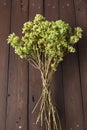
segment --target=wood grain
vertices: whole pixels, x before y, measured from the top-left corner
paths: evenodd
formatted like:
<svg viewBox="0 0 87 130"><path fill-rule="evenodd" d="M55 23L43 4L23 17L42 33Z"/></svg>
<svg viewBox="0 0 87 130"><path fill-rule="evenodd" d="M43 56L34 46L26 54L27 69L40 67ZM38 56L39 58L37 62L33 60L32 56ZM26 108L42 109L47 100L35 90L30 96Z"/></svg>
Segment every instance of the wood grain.
<svg viewBox="0 0 87 130"><path fill-rule="evenodd" d="M6 130L19 130L19 129L23 130L27 130L27 98L28 80L28 67L26 62L21 60L20 59L14 52L15 51L11 48L10 48L9 65L9 74L8 89L7 110L7 115ZM12 0L11 21L11 32L15 32L17 35L21 36L21 31L22 25L28 18L28 2L29 1L25 0L22 1Z"/></svg>
<svg viewBox="0 0 87 130"><path fill-rule="evenodd" d="M2 0L0 2L0 61L1 59L0 64L0 130L5 130L6 113L7 97L7 91L8 75L8 61L9 49L9 45L8 47L6 43L8 42L6 40L9 33L10 17L10 11L11 5L10 0L7 1L7 0L5 2Z"/></svg>
<svg viewBox="0 0 87 130"><path fill-rule="evenodd" d="M29 130L36 130L40 129L40 130L44 129L40 126L39 122L36 126L35 122L37 118L39 110L39 106L36 111L32 114L32 111L35 105L39 99L40 98L42 85L39 71L35 69L30 65L29 66ZM37 0L39 1L31 0L29 2L29 20L33 20L36 14L43 14L43 0Z"/></svg>
<svg viewBox="0 0 87 130"><path fill-rule="evenodd" d="M83 102L84 114L84 125L86 130L87 128L87 42L86 44L87 38L87 1L85 0L82 1L78 0L76 1L75 1L76 17L76 22L77 26L78 26L82 27L83 31L83 38L78 46L79 59L80 71L81 77L81 81L82 97Z"/></svg>
<svg viewBox="0 0 87 130"><path fill-rule="evenodd" d="M80 76L78 62L78 54L76 53L72 54L70 54L64 58L63 67L63 76L64 92L65 107L66 121L66 130L68 129L71 130L84 130L83 119L83 111L82 102L80 80ZM74 5L75 7L73 0L69 1L71 0L61 0L60 3L60 18L69 23L73 28L75 25L75 9Z"/></svg>
<svg viewBox="0 0 87 130"><path fill-rule="evenodd" d="M87 42L87 0L0 0L0 57L1 61L0 66L0 130L17 130L21 129L22 130L45 130L44 126L40 128L40 124L35 125L36 118L39 111L39 106L33 115L32 111L41 94L42 86L40 75L39 71L35 69L24 60L22 60L15 54L13 49L6 44L7 42L6 40L9 33L14 32L21 37L21 30L23 23L29 20L33 20L35 15L40 13L44 15L48 20L54 20L61 19L69 23L71 27L79 26L83 28L83 38L76 47L77 52L74 54L69 54L65 57L63 62L59 65L57 70L54 76L51 88L53 93L53 98L56 106L58 110L62 125L63 130L87 130Z"/></svg>

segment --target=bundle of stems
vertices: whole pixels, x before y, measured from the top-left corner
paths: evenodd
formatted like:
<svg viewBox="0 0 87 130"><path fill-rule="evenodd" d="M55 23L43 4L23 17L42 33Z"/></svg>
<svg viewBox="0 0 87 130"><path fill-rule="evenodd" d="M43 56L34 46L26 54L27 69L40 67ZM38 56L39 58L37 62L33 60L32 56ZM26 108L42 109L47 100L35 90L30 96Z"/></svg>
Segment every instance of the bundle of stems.
<svg viewBox="0 0 87 130"><path fill-rule="evenodd" d="M39 104L40 103L41 103L40 108L40 110L36 120L36 125L39 121L41 123L41 127L45 122L46 129L49 130L59 130L57 129L61 130L62 129L61 126L60 119L56 108L52 99L52 94L50 86L54 72L51 68L51 66L52 58L49 57L48 59L45 54L45 58L43 55L41 57L38 51L37 55L37 59L36 61L31 59L31 60L28 61L34 66L34 67L40 71L42 82L42 92L40 97L33 110L32 113L34 113L34 112L38 106ZM58 63L58 61L56 64L57 67Z"/></svg>

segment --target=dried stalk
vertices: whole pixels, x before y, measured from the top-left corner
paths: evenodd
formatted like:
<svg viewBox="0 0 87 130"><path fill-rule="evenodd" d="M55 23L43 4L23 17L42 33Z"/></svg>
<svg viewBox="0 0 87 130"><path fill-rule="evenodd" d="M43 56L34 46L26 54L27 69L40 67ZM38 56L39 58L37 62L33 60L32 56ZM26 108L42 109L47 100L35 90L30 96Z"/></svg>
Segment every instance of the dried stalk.
<svg viewBox="0 0 87 130"><path fill-rule="evenodd" d="M42 84L43 88L42 86L42 93L39 99L32 112L33 114L34 112L38 106L41 101L40 110L36 120L36 125L39 121L40 122L42 127L43 123L45 123L46 129L49 130L61 130L61 125L58 113L56 108L53 102L52 98L52 94L50 88L50 83L51 83L54 72L51 68L52 57L50 58L51 57L46 57L46 55L44 56L42 55L40 59L40 51L39 53L37 49L37 58L38 64L33 62L35 66L35 67L39 68L41 74ZM58 65L58 63L55 64Z"/></svg>
<svg viewBox="0 0 87 130"><path fill-rule="evenodd" d="M53 75L53 71L49 72L49 71L46 73L42 72L41 70L41 75L43 88L42 89L42 93L39 99L32 112L33 114L36 109L39 103L41 102L40 109L39 113L36 120L36 125L39 121L41 123L41 127L45 122L46 129L49 130L61 130L61 125L58 113L56 108L53 102L52 98L52 94L50 88L50 83L52 79ZM45 77L44 73L45 74L47 75ZM48 74L48 79L47 77ZM45 65L46 67L46 64Z"/></svg>

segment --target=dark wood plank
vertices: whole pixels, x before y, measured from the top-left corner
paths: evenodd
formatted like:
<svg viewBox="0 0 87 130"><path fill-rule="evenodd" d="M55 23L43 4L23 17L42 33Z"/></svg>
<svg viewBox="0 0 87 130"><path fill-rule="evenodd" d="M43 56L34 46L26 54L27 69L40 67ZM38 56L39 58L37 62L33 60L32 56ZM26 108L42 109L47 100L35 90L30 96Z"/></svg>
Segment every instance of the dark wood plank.
<svg viewBox="0 0 87 130"><path fill-rule="evenodd" d="M44 12L47 19L53 21L51 20L55 20L59 19L59 0L45 0L44 9L45 7L45 12Z"/></svg>
<svg viewBox="0 0 87 130"><path fill-rule="evenodd" d="M70 54L64 58L63 67L63 77L64 91L65 105L66 121L66 130L84 130L83 119L83 115L82 100L81 93L80 82L79 69L78 62L78 58L77 53L73 54ZM60 3L60 18L66 21L67 23L68 21L73 28L75 25L75 12L73 0L69 1L71 0L61 0Z"/></svg>
<svg viewBox="0 0 87 130"><path fill-rule="evenodd" d="M8 100L7 113L7 117L6 130L16 130L20 129L23 130L27 130L27 98L28 80L28 67L26 62L22 60L20 60L19 56L18 56L15 54L13 49L11 47L10 51L9 64L9 74L8 91ZM11 20L11 32L15 32L17 35L21 36L22 26L22 25L28 18L28 0L24 0L20 1L16 0L12 0L12 8L11 13L12 11Z"/></svg>
<svg viewBox="0 0 87 130"><path fill-rule="evenodd" d="M33 130L44 129L41 127L40 126L39 122L36 126L35 122L38 115L39 110L39 106L36 111L32 114L32 111L39 98L40 98L42 85L41 82L40 74L38 70L34 69L30 64L29 67L29 130ZM29 3L29 20L33 20L36 14L42 14L43 12L43 0L37 0L39 1L34 0L30 0Z"/></svg>
<svg viewBox="0 0 87 130"><path fill-rule="evenodd" d="M83 31L83 38L79 45L78 44L79 50L79 55L80 67L81 79L82 95L83 99L84 115L84 121L85 129L87 129L87 42L86 44L87 40L87 2L86 0L80 1L82 0L78 0L76 1L75 1L76 17L76 23L77 25L82 27Z"/></svg>
<svg viewBox="0 0 87 130"><path fill-rule="evenodd" d="M33 20L36 14L42 14L43 12L43 0L38 0L38 2L33 0L29 0L29 20Z"/></svg>
<svg viewBox="0 0 87 130"><path fill-rule="evenodd" d="M2 0L0 2L0 57L1 61L0 66L0 130L5 130L5 126L6 114L6 106L7 90L7 83L8 77L7 79L8 73L8 60L9 48L6 44L7 41L6 40L9 33L10 16L10 9L11 5L10 4L10 0L7 1L7 0L5 2Z"/></svg>
<svg viewBox="0 0 87 130"><path fill-rule="evenodd" d="M62 82L62 73L61 62L57 69L57 71L54 76L53 79L52 85L51 87L53 95L53 97L55 101L55 103L54 103L56 106L57 107L61 122L62 128L64 130L65 130L65 114L64 99L63 85ZM45 13L44 14L48 20L54 20L52 21L58 20L60 15L59 12L59 0L46 0L45 3L45 7L44 5L45 9Z"/></svg>

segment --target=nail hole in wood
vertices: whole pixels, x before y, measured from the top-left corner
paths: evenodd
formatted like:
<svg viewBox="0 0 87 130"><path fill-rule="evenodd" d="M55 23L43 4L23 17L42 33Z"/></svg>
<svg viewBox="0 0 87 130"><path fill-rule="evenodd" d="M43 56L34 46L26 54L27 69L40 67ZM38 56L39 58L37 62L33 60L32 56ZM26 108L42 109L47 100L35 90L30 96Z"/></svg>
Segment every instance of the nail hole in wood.
<svg viewBox="0 0 87 130"><path fill-rule="evenodd" d="M21 120L21 117L19 117L19 120Z"/></svg>
<svg viewBox="0 0 87 130"><path fill-rule="evenodd" d="M71 6L69 5L71 4L67 3L67 7Z"/></svg>
<svg viewBox="0 0 87 130"><path fill-rule="evenodd" d="M55 6L52 6L53 9L55 9Z"/></svg>
<svg viewBox="0 0 87 130"><path fill-rule="evenodd" d="M48 5L49 6L50 6L49 2Z"/></svg>
<svg viewBox="0 0 87 130"><path fill-rule="evenodd" d="M33 95L32 98L32 102L35 102L35 99Z"/></svg>
<svg viewBox="0 0 87 130"><path fill-rule="evenodd" d="M20 4L22 9L23 9L23 2L24 1L20 0Z"/></svg>
<svg viewBox="0 0 87 130"><path fill-rule="evenodd" d="M35 6L34 2L33 4L32 2L32 6Z"/></svg>
<svg viewBox="0 0 87 130"><path fill-rule="evenodd" d="M20 122L16 121L16 125L17 124Z"/></svg>
<svg viewBox="0 0 87 130"><path fill-rule="evenodd" d="M78 11L80 11L80 8L78 8Z"/></svg>
<svg viewBox="0 0 87 130"><path fill-rule="evenodd" d="M79 124L77 124L76 127L79 127Z"/></svg>
<svg viewBox="0 0 87 130"><path fill-rule="evenodd" d="M41 9L40 5L38 8L39 9Z"/></svg>
<svg viewBox="0 0 87 130"><path fill-rule="evenodd" d="M22 129L22 126L20 124L19 129Z"/></svg>
<svg viewBox="0 0 87 130"><path fill-rule="evenodd" d="M8 5L6 4L8 3L4 2L4 6Z"/></svg>
<svg viewBox="0 0 87 130"><path fill-rule="evenodd" d="M8 98L9 97L12 95L8 94Z"/></svg>

